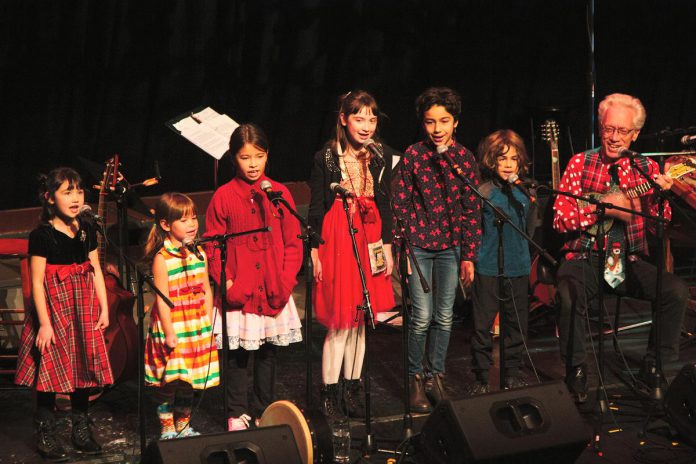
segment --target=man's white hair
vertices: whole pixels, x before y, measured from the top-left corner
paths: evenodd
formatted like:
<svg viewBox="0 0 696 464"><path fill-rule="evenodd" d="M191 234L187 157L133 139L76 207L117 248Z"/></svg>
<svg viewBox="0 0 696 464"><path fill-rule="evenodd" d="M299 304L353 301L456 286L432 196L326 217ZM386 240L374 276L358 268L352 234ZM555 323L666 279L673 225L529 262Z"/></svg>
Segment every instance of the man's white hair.
<svg viewBox="0 0 696 464"><path fill-rule="evenodd" d="M616 106L621 106L635 110L634 111L633 128L638 130L642 129L646 119L646 111L643 105L639 99L630 95L618 93L614 93L605 97L599 105L598 110L598 119L600 124L603 122L604 116L609 107Z"/></svg>

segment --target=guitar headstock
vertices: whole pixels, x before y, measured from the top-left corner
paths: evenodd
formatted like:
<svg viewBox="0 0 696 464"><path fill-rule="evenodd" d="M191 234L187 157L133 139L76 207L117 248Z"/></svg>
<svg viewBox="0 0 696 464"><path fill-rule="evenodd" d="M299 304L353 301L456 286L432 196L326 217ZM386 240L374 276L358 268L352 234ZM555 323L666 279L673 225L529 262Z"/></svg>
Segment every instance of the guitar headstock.
<svg viewBox="0 0 696 464"><path fill-rule="evenodd" d="M114 189L118 180L119 172L119 155L115 155L109 159L105 163L105 167L100 185L96 186L100 191L100 195L105 195Z"/></svg>
<svg viewBox="0 0 696 464"><path fill-rule="evenodd" d="M558 123L552 119L548 119L542 123L541 128L541 136L544 141L551 144L557 144L558 141L559 131Z"/></svg>

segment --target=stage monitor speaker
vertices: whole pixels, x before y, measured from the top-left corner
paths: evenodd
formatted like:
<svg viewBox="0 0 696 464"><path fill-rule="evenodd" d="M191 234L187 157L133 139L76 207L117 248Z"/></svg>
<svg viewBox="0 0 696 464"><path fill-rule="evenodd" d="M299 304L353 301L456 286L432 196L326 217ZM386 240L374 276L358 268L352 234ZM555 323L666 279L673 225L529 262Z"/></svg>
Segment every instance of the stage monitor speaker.
<svg viewBox="0 0 696 464"><path fill-rule="evenodd" d="M158 441L151 443L142 462L144 464L271 464L281 463L286 464L298 464L302 463L294 436L289 425L279 425L235 432L227 432L175 439Z"/></svg>
<svg viewBox="0 0 696 464"><path fill-rule="evenodd" d="M423 426L417 445L419 462L432 464L487 463L572 463L583 452L591 438L591 431L586 428L564 382L551 382L528 387L480 395L461 400L440 402Z"/></svg>
<svg viewBox="0 0 696 464"><path fill-rule="evenodd" d="M690 364L686 364L682 368L669 387L665 399L665 411L667 415L668 421L681 436L693 446L696 446L696 365Z"/></svg>

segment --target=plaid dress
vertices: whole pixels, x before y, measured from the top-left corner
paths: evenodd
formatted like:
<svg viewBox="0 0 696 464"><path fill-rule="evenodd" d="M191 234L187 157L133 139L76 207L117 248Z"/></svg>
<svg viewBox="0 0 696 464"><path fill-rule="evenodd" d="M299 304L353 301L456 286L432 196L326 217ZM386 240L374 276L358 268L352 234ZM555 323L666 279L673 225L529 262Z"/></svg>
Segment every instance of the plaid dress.
<svg viewBox="0 0 696 464"><path fill-rule="evenodd" d="M56 343L48 346L42 355L35 346L39 325L36 311L28 311L21 339L15 384L35 387L37 391L67 393L72 392L76 389L106 386L114 382L102 331L95 329L100 313L100 309L94 286L92 265L88 262L59 265L46 264L44 286L48 311L55 337Z"/></svg>
<svg viewBox="0 0 696 464"><path fill-rule="evenodd" d="M164 257L168 273L168 296L174 305L170 310L172 323L178 339L177 346L173 350L166 346L164 329L156 305L153 309L150 327L148 331L145 352L145 382L153 386L163 386L168 383L178 380L188 383L195 389L204 389L219 385L219 368L217 350L213 341L211 322L205 306L204 280L207 276L205 260L201 261L190 253L181 254L168 239L159 253Z"/></svg>

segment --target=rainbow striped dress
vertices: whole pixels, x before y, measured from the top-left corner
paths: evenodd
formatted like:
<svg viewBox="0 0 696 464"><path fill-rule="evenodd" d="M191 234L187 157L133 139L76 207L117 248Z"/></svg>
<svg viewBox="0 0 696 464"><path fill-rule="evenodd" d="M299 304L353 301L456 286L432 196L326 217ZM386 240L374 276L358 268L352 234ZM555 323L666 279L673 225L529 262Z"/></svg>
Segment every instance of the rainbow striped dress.
<svg viewBox="0 0 696 464"><path fill-rule="evenodd" d="M217 350L213 339L211 322L205 307L205 290L204 281L207 277L205 256L203 262L187 251L183 254L170 243L168 239L158 253L164 257L168 273L168 296L175 306L170 310L172 323L178 339L176 347L171 349L165 345L165 335L156 303L153 308L145 348L145 380L148 385L159 386L178 380L188 383L195 389L204 389L219 385L219 368Z"/></svg>

